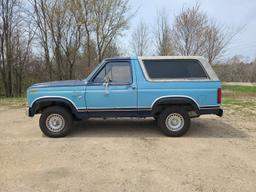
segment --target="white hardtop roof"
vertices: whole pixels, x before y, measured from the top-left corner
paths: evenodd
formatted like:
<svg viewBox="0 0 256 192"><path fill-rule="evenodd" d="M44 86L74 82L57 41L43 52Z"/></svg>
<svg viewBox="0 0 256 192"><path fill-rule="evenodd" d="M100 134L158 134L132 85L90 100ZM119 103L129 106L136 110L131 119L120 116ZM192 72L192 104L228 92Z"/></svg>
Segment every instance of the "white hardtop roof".
<svg viewBox="0 0 256 192"><path fill-rule="evenodd" d="M205 60L205 58L201 56L138 56L139 59L146 60L151 60L166 59L192 59L201 60L201 59Z"/></svg>
<svg viewBox="0 0 256 192"><path fill-rule="evenodd" d="M140 59L140 64L142 65L144 73L145 72L146 72L144 65L142 61L145 60L166 60L171 59L175 60L184 59L189 59L198 60L202 65L204 69L207 73L210 79L218 81L219 79L216 74L212 68L212 67L204 57L200 56L138 56L139 61ZM148 76L147 73L146 76Z"/></svg>

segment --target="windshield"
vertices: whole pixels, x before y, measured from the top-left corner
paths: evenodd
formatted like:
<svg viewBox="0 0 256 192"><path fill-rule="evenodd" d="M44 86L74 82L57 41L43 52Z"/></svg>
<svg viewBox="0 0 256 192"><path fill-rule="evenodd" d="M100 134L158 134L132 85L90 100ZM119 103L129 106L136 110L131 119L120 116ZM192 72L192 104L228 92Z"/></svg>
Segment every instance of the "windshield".
<svg viewBox="0 0 256 192"><path fill-rule="evenodd" d="M84 81L88 81L99 68L103 63L105 61L102 61L102 62L98 64L95 68L84 80Z"/></svg>

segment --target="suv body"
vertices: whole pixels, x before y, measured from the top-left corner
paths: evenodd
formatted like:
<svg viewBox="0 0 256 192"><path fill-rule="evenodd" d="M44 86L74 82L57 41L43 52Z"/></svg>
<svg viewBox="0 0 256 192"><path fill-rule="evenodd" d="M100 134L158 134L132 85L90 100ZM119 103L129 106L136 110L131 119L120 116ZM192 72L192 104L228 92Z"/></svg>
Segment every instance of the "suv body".
<svg viewBox="0 0 256 192"><path fill-rule="evenodd" d="M106 59L100 64L95 69L85 80L60 81L35 84L28 88L27 93L28 106L27 111L28 116L32 117L36 114L41 114L40 123L40 128L47 136L54 137L59 137L67 135L72 126L72 121L98 117L104 118L111 117L154 117L158 122L159 127L169 136L181 136L187 131L190 125L190 118L197 117L206 114L214 114L222 117L223 111L220 107L221 101L221 83L211 67L204 58L195 56L173 56L169 57L163 56L155 56L151 57L132 57L112 58Z"/></svg>

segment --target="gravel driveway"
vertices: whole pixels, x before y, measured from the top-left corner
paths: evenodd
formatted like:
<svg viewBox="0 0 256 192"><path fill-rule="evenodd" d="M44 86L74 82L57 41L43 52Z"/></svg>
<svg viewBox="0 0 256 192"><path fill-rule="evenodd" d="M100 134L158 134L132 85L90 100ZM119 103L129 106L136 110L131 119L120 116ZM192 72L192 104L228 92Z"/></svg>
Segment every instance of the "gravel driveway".
<svg viewBox="0 0 256 192"><path fill-rule="evenodd" d="M41 191L107 191L112 192L119 191L144 191L148 192L171 191L207 191L212 192L219 191L223 192L234 191L256 191L256 114L238 113L227 109L224 117L207 116L197 119L193 119L191 128L186 136L178 138L167 138L157 129L154 121L149 119L145 120L92 120L82 123L76 123L72 133L69 137L58 139L51 139L42 135L38 125L38 117L30 119L24 115L24 109L16 109L0 108L0 192L10 191L30 192Z"/></svg>

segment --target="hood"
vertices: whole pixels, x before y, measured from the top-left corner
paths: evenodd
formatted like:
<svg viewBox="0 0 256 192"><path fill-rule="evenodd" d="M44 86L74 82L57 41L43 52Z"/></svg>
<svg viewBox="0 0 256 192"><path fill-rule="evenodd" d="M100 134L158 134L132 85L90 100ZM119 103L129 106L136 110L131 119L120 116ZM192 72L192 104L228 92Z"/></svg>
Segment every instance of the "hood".
<svg viewBox="0 0 256 192"><path fill-rule="evenodd" d="M73 86L82 86L86 85L87 82L82 80L66 80L64 81L57 81L47 82L35 84L30 87L33 88L48 87L58 87Z"/></svg>

